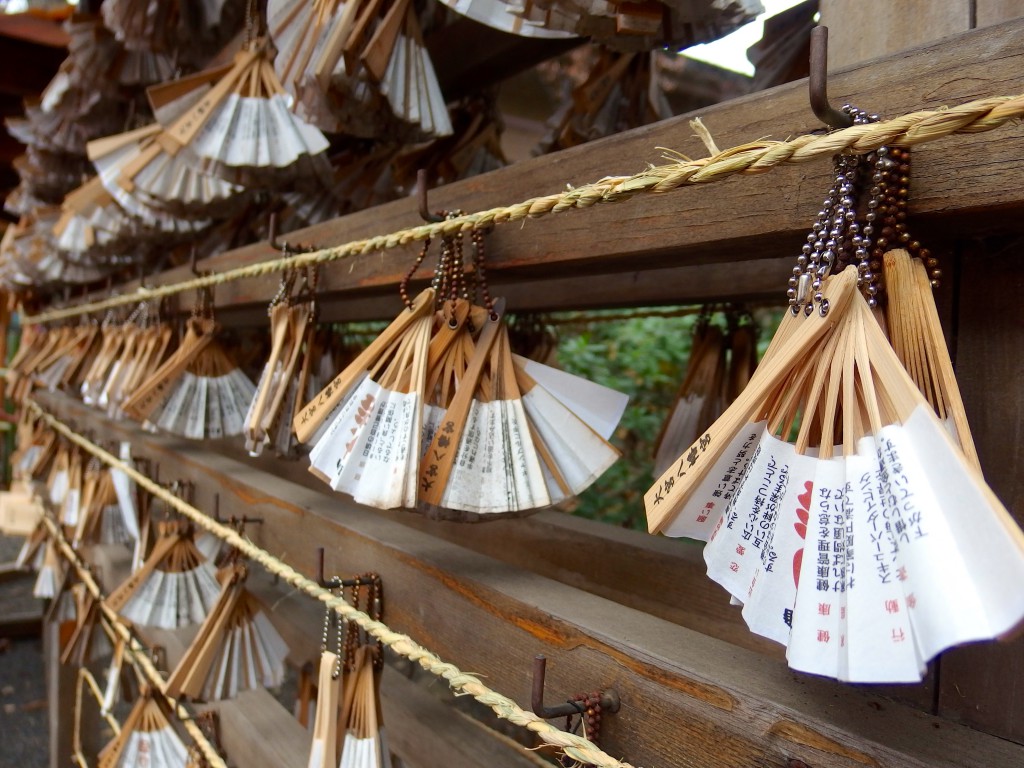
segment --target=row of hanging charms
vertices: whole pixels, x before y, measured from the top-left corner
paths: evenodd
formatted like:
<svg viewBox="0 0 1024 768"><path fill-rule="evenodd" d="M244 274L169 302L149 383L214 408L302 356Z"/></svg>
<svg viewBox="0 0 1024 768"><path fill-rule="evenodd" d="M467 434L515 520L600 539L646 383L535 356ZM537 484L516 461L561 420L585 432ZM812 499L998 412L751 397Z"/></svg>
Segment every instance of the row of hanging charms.
<svg viewBox="0 0 1024 768"><path fill-rule="evenodd" d="M234 697L238 692L251 688L280 686L288 649L257 598L245 588L247 571L237 552L210 535L198 535L194 526L160 501L150 506L119 470L88 466L82 479L78 449L58 447L49 463L46 490L57 521L75 547L85 544L114 544L134 549L132 574L106 597L105 604L132 624L169 630L199 625L195 638L167 680L166 692L178 698L208 701ZM76 618L80 625L63 651L65 656L95 661L111 649L100 642L94 599L77 591L69 602L72 569L63 569L52 541L47 541L42 523L27 540L18 561L39 567L36 596L54 599L65 618ZM191 497L190 485L176 482L167 488L186 501ZM115 536L105 536L99 517L115 519ZM81 499L79 519L68 518L70 498ZM36 471L46 470L45 462Z"/></svg>
<svg viewBox="0 0 1024 768"><path fill-rule="evenodd" d="M382 715L379 690L383 659L383 647L352 622L343 622L329 607L325 612L316 698L316 708L308 768L389 768L391 759ZM376 621L382 621L382 583L378 574L368 573L355 578L350 586L338 585L330 588L349 592L347 599L352 606ZM301 684L297 710L308 714L309 686ZM335 651L330 650L333 632Z"/></svg>
<svg viewBox="0 0 1024 768"><path fill-rule="evenodd" d="M838 159L836 183L795 269L789 296L791 305L747 388L716 422L661 476L645 497L650 531L704 540L709 576L729 591L752 631L785 644L791 668L853 682L914 682L921 678L927 661L951 646L1002 635L1024 619L1024 595L1007 595L1000 585L1024 578L1024 536L980 475L931 293L936 274L930 255L917 245L918 259L898 246L914 244L905 227L909 158L905 151L888 148L873 157L865 225L856 223L855 160ZM885 316L879 310L878 275L884 271L888 290ZM900 339L891 344L881 324Z"/></svg>
<svg viewBox="0 0 1024 768"><path fill-rule="evenodd" d="M294 426L298 441L311 444L311 471L336 489L372 507L418 509L430 515L464 520L530 511L561 502L587 488L619 455L608 442L625 406L626 396L512 353L503 319L503 302L491 299L486 278L483 232L472 233L472 271L467 271L462 235L444 238L432 286L411 299L408 282L428 253L427 242L399 289L407 309L296 415ZM474 303L479 292L484 305Z"/></svg>

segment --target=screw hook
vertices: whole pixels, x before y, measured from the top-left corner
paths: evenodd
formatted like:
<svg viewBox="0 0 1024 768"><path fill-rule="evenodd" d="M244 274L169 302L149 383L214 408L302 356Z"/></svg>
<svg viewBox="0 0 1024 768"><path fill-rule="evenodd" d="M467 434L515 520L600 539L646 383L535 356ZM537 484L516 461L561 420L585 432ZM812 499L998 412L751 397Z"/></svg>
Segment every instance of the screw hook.
<svg viewBox="0 0 1024 768"><path fill-rule="evenodd" d="M531 700L531 710L538 716L544 719L550 719L583 713L582 704L573 701L547 708L544 704L544 699L546 668L546 658L542 655L537 655L534 660L533 669L533 680ZM602 710L608 712L617 712L620 707L620 697L615 689L605 689L600 692L600 702Z"/></svg>
<svg viewBox="0 0 1024 768"><path fill-rule="evenodd" d="M825 125L837 129L847 128L853 125L852 117L832 107L828 99L827 91L828 27L819 25L811 30L810 44L809 91L809 100L812 111Z"/></svg>
<svg viewBox="0 0 1024 768"><path fill-rule="evenodd" d="M428 189L427 170L423 168L417 169L417 189L418 209L420 217L427 223L438 223L444 221L446 217L431 212L428 203Z"/></svg>

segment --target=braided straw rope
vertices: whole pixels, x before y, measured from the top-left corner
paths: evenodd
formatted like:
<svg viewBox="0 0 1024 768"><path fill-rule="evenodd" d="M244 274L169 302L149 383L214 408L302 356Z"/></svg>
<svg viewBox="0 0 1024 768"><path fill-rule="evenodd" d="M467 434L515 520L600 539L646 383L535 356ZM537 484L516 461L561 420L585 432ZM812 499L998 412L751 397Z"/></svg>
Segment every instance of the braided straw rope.
<svg viewBox="0 0 1024 768"><path fill-rule="evenodd" d="M34 400L27 400L26 405L53 429L109 466L124 472L150 493L242 553L246 557L262 566L267 572L287 582L299 590L319 600L345 620L356 624L398 654L419 664L423 669L447 681L450 687L458 693L467 694L487 706L501 718L534 732L546 744L559 748L573 760L600 768L634 768L630 764L613 758L583 738L556 728L531 712L525 711L510 699L488 688L475 676L465 673L414 641L353 607L347 602L240 535L233 529L219 523L174 495L148 477L74 431L46 411ZM52 531L56 526L47 519Z"/></svg>
<svg viewBox="0 0 1024 768"><path fill-rule="evenodd" d="M762 174L780 165L803 163L845 152L864 154L885 145L911 147L957 133L978 133L992 130L1024 115L1024 95L982 98L946 109L919 111L882 122L855 126L821 135L805 134L786 141L758 141L720 151L709 158L679 161L649 168L631 176L604 177L599 181L558 193L452 218L438 223L426 224L329 248L249 265L168 285L146 288L105 300L58 309L23 318L23 323L44 323L234 281L382 251L429 238L458 233L599 204L622 201L640 194L668 192L679 187L719 181L737 174Z"/></svg>
<svg viewBox="0 0 1024 768"><path fill-rule="evenodd" d="M134 663L154 688L163 692L165 685L164 679L147 654L146 649L133 637L125 622L104 601L104 595L88 568L65 537L56 522L45 515L42 519L46 526L49 536L64 558L75 570L80 580L97 601L103 615L113 630L125 643L125 648ZM210 768L229 768L192 718L192 714L180 703L164 693L164 697L202 753Z"/></svg>

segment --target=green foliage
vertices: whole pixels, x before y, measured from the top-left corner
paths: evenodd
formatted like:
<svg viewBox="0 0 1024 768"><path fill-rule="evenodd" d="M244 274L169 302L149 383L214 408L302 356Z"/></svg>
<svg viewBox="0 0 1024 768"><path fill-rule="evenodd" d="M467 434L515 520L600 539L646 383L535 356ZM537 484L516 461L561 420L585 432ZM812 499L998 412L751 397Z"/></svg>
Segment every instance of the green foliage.
<svg viewBox="0 0 1024 768"><path fill-rule="evenodd" d="M643 495L653 482L653 460L656 440L683 376L691 345L692 331L696 315L680 317L643 317L589 324L577 331L562 329L557 354L558 365L567 371L628 394L631 400L611 441L622 453L622 457L579 498L574 513L629 528L646 529Z"/></svg>
<svg viewBox="0 0 1024 768"><path fill-rule="evenodd" d="M622 453L622 458L578 498L573 513L628 528L647 530L643 496L654 480L653 472L655 445L684 375L690 351L696 315L676 316L653 316L590 322L580 326L565 325L560 328L557 356L558 365L567 371L628 394L631 400L611 441ZM757 311L753 316L760 329L758 351L762 355L781 316L779 312Z"/></svg>

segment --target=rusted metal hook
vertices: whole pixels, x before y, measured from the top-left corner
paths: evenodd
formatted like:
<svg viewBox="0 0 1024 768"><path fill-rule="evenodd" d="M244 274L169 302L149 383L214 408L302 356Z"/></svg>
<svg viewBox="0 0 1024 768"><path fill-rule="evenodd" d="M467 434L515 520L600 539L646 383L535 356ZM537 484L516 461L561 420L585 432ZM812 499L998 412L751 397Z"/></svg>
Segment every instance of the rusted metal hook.
<svg viewBox="0 0 1024 768"><path fill-rule="evenodd" d="M428 189L427 170L423 168L417 169L417 195L419 215L426 223L438 223L445 220L443 216L430 211L428 203Z"/></svg>
<svg viewBox="0 0 1024 768"><path fill-rule="evenodd" d="M533 671L533 680L531 700L531 710L538 716L544 719L550 719L572 715L583 714L583 706L579 702L569 701L563 704L550 707L544 706L546 667L546 658L542 655L537 655L534 660ZM600 703L602 711L609 712L617 712L620 707L620 697L615 689L605 689L600 692Z"/></svg>
<svg viewBox="0 0 1024 768"><path fill-rule="evenodd" d="M812 111L825 125L837 129L847 128L853 125L853 117L832 107L828 99L827 90L828 68L828 27L818 25L811 30L810 44L809 99Z"/></svg>

